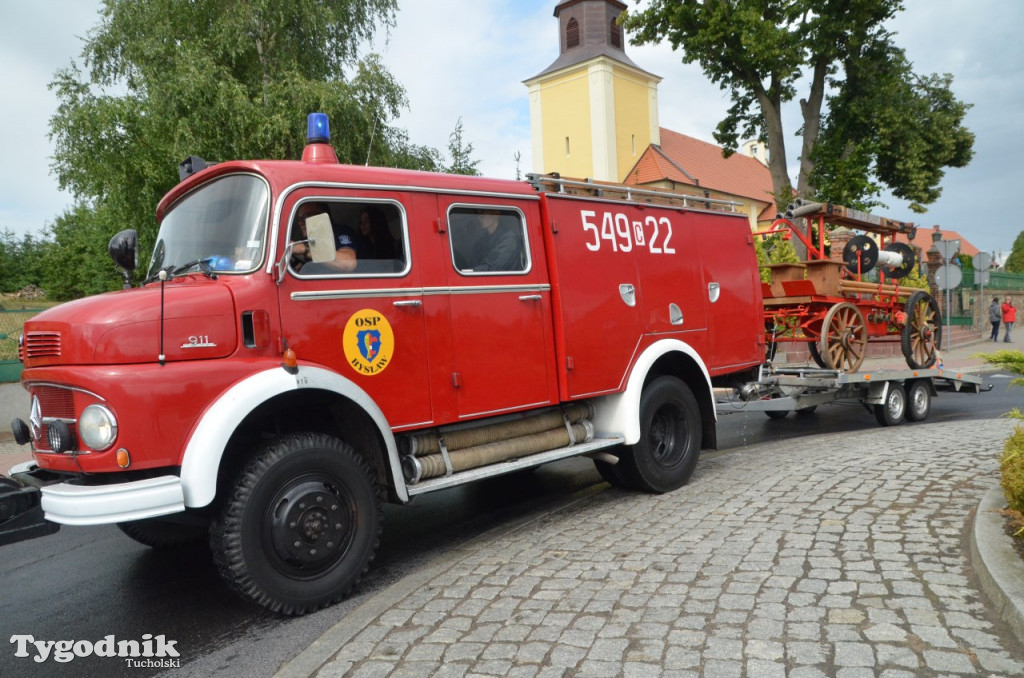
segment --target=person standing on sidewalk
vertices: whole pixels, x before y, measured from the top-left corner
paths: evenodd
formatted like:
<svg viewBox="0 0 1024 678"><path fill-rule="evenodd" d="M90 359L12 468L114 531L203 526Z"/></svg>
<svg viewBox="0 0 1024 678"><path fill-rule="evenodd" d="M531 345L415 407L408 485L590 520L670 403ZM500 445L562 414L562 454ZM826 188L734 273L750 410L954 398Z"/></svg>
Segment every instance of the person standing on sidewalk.
<svg viewBox="0 0 1024 678"><path fill-rule="evenodd" d="M1011 297L1007 296L1005 301L1002 306L1002 322L1005 329L1004 342L1011 343L1011 330L1015 320L1016 310L1013 304Z"/></svg>
<svg viewBox="0 0 1024 678"><path fill-rule="evenodd" d="M998 341L999 328L1002 318L1002 311L997 297L994 297L992 303L989 308L989 319L992 325L991 341L995 342Z"/></svg>

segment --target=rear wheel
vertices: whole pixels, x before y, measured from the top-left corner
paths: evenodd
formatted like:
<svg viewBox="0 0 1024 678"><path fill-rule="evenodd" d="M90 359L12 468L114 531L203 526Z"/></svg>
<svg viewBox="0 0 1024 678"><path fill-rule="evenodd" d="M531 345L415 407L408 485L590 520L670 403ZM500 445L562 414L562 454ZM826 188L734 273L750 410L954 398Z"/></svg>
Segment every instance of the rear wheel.
<svg viewBox="0 0 1024 678"><path fill-rule="evenodd" d="M884 402L874 406L876 419L881 426L894 426L902 423L906 414L907 404L907 398L906 393L900 384L894 382L889 385Z"/></svg>
<svg viewBox="0 0 1024 678"><path fill-rule="evenodd" d="M938 351L941 345L941 314L938 304L928 292L919 291L912 294L905 306L906 321L901 334L901 349L908 365L914 369L922 369L930 367L936 362Z"/></svg>
<svg viewBox="0 0 1024 678"><path fill-rule="evenodd" d="M307 433L284 436L264 446L238 477L210 533L214 559L223 578L236 592L277 613L301 615L337 602L360 580L377 548L381 526L381 507L368 464L346 443L328 435Z"/></svg>
<svg viewBox="0 0 1024 678"><path fill-rule="evenodd" d="M685 484L691 475L699 457L702 427L698 404L689 387L676 377L665 376L656 379L644 388L640 403L641 438L622 458L619 464L626 464L624 471L628 471L630 483L634 488L653 493L662 493L674 490Z"/></svg>
<svg viewBox="0 0 1024 678"><path fill-rule="evenodd" d="M908 402L906 414L907 420L916 422L926 420L930 413L931 392L928 383L924 380L916 380L911 383L907 389L907 398Z"/></svg>

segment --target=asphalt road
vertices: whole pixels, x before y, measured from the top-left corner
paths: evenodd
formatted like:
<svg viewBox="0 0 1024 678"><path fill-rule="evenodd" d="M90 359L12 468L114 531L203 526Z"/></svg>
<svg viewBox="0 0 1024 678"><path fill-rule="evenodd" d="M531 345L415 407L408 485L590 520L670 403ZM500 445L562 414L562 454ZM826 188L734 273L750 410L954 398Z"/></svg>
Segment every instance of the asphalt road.
<svg viewBox="0 0 1024 678"><path fill-rule="evenodd" d="M549 465L532 472L484 481L473 485L423 496L407 507L386 507L383 541L373 566L354 596L336 607L297 619L280 618L235 598L222 583L204 547L157 551L136 544L113 527L65 528L55 535L0 549L0 575L5 583L0 605L0 676L147 676L165 672L172 677L222 675L269 676L358 605L451 546L506 523L553 509L579 493L603 491L602 481L588 460L576 459ZM104 658L76 658L72 664L40 663L14 656L15 646L7 641L15 634L30 634L44 640L100 639L112 634L118 639L140 639L147 633L175 640L181 655L181 668L151 669L132 667ZM762 413L739 413L722 417L719 428L719 454L755 443L876 427L874 415L859 405L841 404L819 407L815 414L770 420ZM979 395L942 394L933 401L930 421L985 420L1017 407L1024 410L1024 389L1008 387L1009 376L986 374L985 381L994 385L993 391Z"/></svg>

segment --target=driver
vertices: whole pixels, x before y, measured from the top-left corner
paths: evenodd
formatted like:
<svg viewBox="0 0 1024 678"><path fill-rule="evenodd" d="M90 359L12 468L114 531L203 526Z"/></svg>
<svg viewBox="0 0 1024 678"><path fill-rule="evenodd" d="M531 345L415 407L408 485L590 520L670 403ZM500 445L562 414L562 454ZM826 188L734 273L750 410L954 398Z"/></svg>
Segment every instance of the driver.
<svg viewBox="0 0 1024 678"><path fill-rule="evenodd" d="M317 272L354 272L358 262L358 252L362 249L360 236L350 229L343 228L335 231L335 243L336 253L333 261L319 263L324 269ZM299 206L292 229L292 240L307 240L306 219L319 214L327 214L330 218L330 211L324 202L306 202ZM296 242L292 248L291 266L296 272L312 261L308 245L304 242Z"/></svg>

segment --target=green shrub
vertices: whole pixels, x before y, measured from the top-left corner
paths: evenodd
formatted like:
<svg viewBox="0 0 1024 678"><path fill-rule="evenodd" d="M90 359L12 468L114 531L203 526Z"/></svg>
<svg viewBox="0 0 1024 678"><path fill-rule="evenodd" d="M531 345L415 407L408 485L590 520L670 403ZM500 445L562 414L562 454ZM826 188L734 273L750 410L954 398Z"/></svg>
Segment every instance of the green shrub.
<svg viewBox="0 0 1024 678"><path fill-rule="evenodd" d="M1024 428L1018 425L1006 442L1000 458L1001 486L1009 508L1020 514L1024 514Z"/></svg>
<svg viewBox="0 0 1024 678"><path fill-rule="evenodd" d="M1019 525L1024 519L1024 428L1017 426L1006 442L1000 458L1001 484L1011 516ZM1024 353L1016 350L1001 350L987 354L979 354L975 356L996 367L1024 376ZM1016 408L1005 415L1009 417L1024 420L1024 414ZM1024 387L1024 378L1016 378L1010 384ZM1024 529L1017 531L1017 536L1024 538Z"/></svg>

